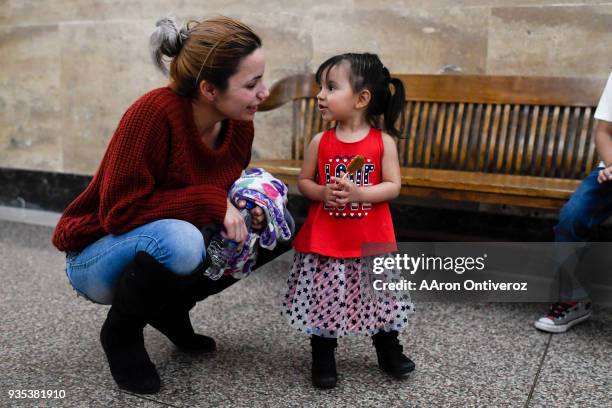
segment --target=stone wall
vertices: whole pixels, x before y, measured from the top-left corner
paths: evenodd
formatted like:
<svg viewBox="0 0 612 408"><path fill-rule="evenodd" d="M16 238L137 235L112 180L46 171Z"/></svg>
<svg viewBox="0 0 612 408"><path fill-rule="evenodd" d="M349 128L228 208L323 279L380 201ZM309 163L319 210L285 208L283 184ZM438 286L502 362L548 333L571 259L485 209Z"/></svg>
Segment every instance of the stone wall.
<svg viewBox="0 0 612 408"><path fill-rule="evenodd" d="M312 71L326 58L337 53L351 51L378 53L393 73L438 73L448 71L476 74L541 75L606 77L612 67L612 2L569 0L512 1L508 0L419 0L312 0L308 1L152 0L0 0L0 50L2 68L0 72L0 167L31 169L87 174L94 172L117 123L125 109L143 92L166 83L150 62L147 50L148 36L157 17L171 12L182 19L224 14L241 19L253 27L262 37L267 55L267 85L289 74ZM286 106L276 111L258 113L253 157L282 158L289 153L290 108Z"/></svg>

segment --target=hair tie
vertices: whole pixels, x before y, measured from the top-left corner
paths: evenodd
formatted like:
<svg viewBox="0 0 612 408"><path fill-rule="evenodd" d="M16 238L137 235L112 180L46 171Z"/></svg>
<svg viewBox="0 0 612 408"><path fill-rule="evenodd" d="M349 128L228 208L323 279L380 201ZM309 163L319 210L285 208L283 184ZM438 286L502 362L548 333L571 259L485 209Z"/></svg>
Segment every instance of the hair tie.
<svg viewBox="0 0 612 408"><path fill-rule="evenodd" d="M182 47L182 45L189 37L189 29L185 26L183 26L179 31L178 40Z"/></svg>

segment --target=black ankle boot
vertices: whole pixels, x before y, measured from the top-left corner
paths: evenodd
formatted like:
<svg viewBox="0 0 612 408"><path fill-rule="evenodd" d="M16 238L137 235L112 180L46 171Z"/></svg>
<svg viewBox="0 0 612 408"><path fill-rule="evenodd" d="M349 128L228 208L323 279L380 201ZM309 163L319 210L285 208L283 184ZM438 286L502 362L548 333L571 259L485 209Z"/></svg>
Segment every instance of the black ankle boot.
<svg viewBox="0 0 612 408"><path fill-rule="evenodd" d="M133 392L146 394L159 392L160 387L160 378L144 346L143 329L152 318L157 316L175 296L185 290L188 281L162 267L151 256L144 252L138 252L134 262L122 274L117 282L112 305L100 334L101 343L107 358L112 376L119 387Z"/></svg>
<svg viewBox="0 0 612 408"><path fill-rule="evenodd" d="M415 363L403 354L403 346L399 343L397 330L388 332L381 331L372 337L376 350L379 367L385 372L398 379L404 378L410 374L415 368Z"/></svg>
<svg viewBox="0 0 612 408"><path fill-rule="evenodd" d="M207 353L214 352L216 348L215 340L210 337L195 333L189 317L189 312L195 304L195 302L177 302L161 312L159 315L149 320L149 324L158 330L171 340L180 350L192 353Z"/></svg>
<svg viewBox="0 0 612 408"><path fill-rule="evenodd" d="M195 306L196 302L204 299L223 290L239 280L229 276L224 276L217 280L213 280L201 274L206 267L206 263L202 268L196 271L189 277L183 277L185 289L177 291L166 308L150 319L148 323L166 336L181 350L190 353L208 353L216 351L216 342L210 337L195 333L189 317L189 311ZM164 268L154 261L149 263L148 268Z"/></svg>
<svg viewBox="0 0 612 408"><path fill-rule="evenodd" d="M122 274L116 288L113 303L100 332L100 340L108 361L109 367L114 380L120 388L133 392L143 394L149 394L158 392L160 388L160 379L155 367L151 361L144 345L143 330L146 324L145 316L137 310L133 310L130 306L135 303L144 303L144 294L134 288L141 286L137 282L141 278L135 266L130 266Z"/></svg>
<svg viewBox="0 0 612 408"><path fill-rule="evenodd" d="M312 357L312 382L315 387L325 389L334 388L337 383L337 377L335 356L334 352L337 345L337 339L333 338L326 338L314 335L311 337Z"/></svg>

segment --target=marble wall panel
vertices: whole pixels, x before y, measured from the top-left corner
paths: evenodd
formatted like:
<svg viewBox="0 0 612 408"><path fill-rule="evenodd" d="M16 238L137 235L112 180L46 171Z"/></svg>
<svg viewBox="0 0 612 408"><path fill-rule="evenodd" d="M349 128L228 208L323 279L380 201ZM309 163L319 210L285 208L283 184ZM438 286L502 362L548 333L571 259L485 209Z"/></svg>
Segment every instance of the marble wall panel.
<svg viewBox="0 0 612 408"><path fill-rule="evenodd" d="M289 75L311 71L311 62L313 58L313 45L311 35L302 28L302 18L292 13L279 13L274 20L266 13L256 13L236 16L248 24L261 36L266 56L266 73L263 79L269 88L277 81ZM255 118L256 135L253 148L253 158L289 158L291 146L291 103L282 109L269 112L259 112ZM280 19L282 23L278 24Z"/></svg>
<svg viewBox="0 0 612 408"><path fill-rule="evenodd" d="M177 0L173 2L157 0L32 0L4 0L7 4L7 8L11 19L9 24L18 25L31 25L55 23L68 23L72 22L89 23L117 20L125 22L131 20L154 19L160 15L170 13L176 13L185 7L185 3L192 3L186 7L190 8L197 4L207 4L211 2Z"/></svg>
<svg viewBox="0 0 612 408"><path fill-rule="evenodd" d="M0 27L0 55L2 55L2 67L0 71L0 167L10 167L49 170L61 170L61 143L60 94L59 31L57 25L25 27Z"/></svg>
<svg viewBox="0 0 612 408"><path fill-rule="evenodd" d="M311 19L309 30L312 34L315 50L314 57L315 67L332 55L348 51L377 53L392 72L435 73L450 69L466 73L485 73L488 9L473 9L451 8L434 12L428 9L392 10L383 8L374 10L323 14L323 12Z"/></svg>
<svg viewBox="0 0 612 408"><path fill-rule="evenodd" d="M378 53L392 72L434 73L447 72L524 75L605 76L612 67L609 51L612 45L612 1L581 0L462 0L433 0L426 2L411 0L314 0L310 2L242 0L177 0L171 3L164 0L0 0L0 50L3 56L0 82L0 166L91 174L95 171L107 144L123 112L141 94L166 82L149 61L147 42L156 18L171 13L184 20L222 14L242 19L261 35L267 56L266 82L269 86L282 77L296 73L315 70L322 61L333 54L350 51ZM291 105L274 111L257 113L253 158L287 158L290 150Z"/></svg>
<svg viewBox="0 0 612 408"><path fill-rule="evenodd" d="M113 133L124 111L140 96L147 91L156 87L165 85L167 81L155 68L149 58L147 44L151 21L143 21L130 24L108 23L86 24L66 24L61 27L62 59L62 109L64 170L68 172L90 174L94 172Z"/></svg>
<svg viewBox="0 0 612 408"><path fill-rule="evenodd" d="M12 23L10 23L11 13L10 4L10 0L0 0L0 26L4 25L8 25Z"/></svg>
<svg viewBox="0 0 612 408"><path fill-rule="evenodd" d="M565 76L606 76L612 67L612 5L577 7L530 7L494 8L492 12L489 35L487 74Z"/></svg>
<svg viewBox="0 0 612 408"><path fill-rule="evenodd" d="M0 0L0 24L19 25L48 24L75 21L135 20L144 19L154 19L161 15L172 13L180 17L193 18L216 14L234 15L255 12L268 12L274 18L275 13L293 13L304 16L314 11L337 10L349 13L358 10L375 10L382 9L403 11L426 8L433 9L447 8L498 7L531 7L569 5L573 6L611 4L611 1L591 0L463 0L459 1L449 0L432 0L425 2L418 0L339 0L332 2L325 0L314 0L307 2L284 0L274 0L263 2L256 0L176 0L170 3L164 0Z"/></svg>
<svg viewBox="0 0 612 408"><path fill-rule="evenodd" d="M262 2L258 0L176 0L172 2L164 0L1 0L5 3L6 8L12 19L11 24L27 25L77 21L82 22L98 22L112 20L126 21L130 20L155 19L162 15L172 14L184 19L197 19L207 16L222 14L229 16L243 13L247 10L272 13L283 12L294 12L299 15L308 4L304 2L276 0ZM346 0L342 0L341 4L346 4Z"/></svg>
<svg viewBox="0 0 612 408"><path fill-rule="evenodd" d="M252 155L252 159L291 159L292 117L292 103L287 104L268 112L259 112L256 117L255 122L255 136Z"/></svg>
<svg viewBox="0 0 612 408"><path fill-rule="evenodd" d="M546 6L569 5L574 5L579 6L585 4L610 4L610 1L592 0L458 0L430 0L426 1L418 0L354 0L354 6L358 9L377 9L382 7L392 9L429 8L439 8L460 7L464 8L471 7L521 7L525 6L534 7Z"/></svg>

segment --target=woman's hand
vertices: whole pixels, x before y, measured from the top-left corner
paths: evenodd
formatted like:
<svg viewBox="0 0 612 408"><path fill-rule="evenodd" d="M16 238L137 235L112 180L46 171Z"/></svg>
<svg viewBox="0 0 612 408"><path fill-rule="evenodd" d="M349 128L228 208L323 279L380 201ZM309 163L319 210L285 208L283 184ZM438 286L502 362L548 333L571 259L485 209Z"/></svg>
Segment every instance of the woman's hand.
<svg viewBox="0 0 612 408"><path fill-rule="evenodd" d="M251 218L251 230L255 232L261 231L264 227L266 218L264 212L262 208L257 205L250 210ZM238 208L243 209L246 205L246 200L238 200Z"/></svg>
<svg viewBox="0 0 612 408"><path fill-rule="evenodd" d="M239 244L240 249L247 235L247 229L242 215L236 207L227 199L227 208L223 224L225 231L221 233L224 238L235 241Z"/></svg>
<svg viewBox="0 0 612 408"><path fill-rule="evenodd" d="M361 200L359 192L359 187L347 178L337 177L332 177L332 182L337 183L338 189L333 192L335 199L336 203L341 206L349 203L356 202L360 202ZM343 176L344 172L340 175Z"/></svg>

